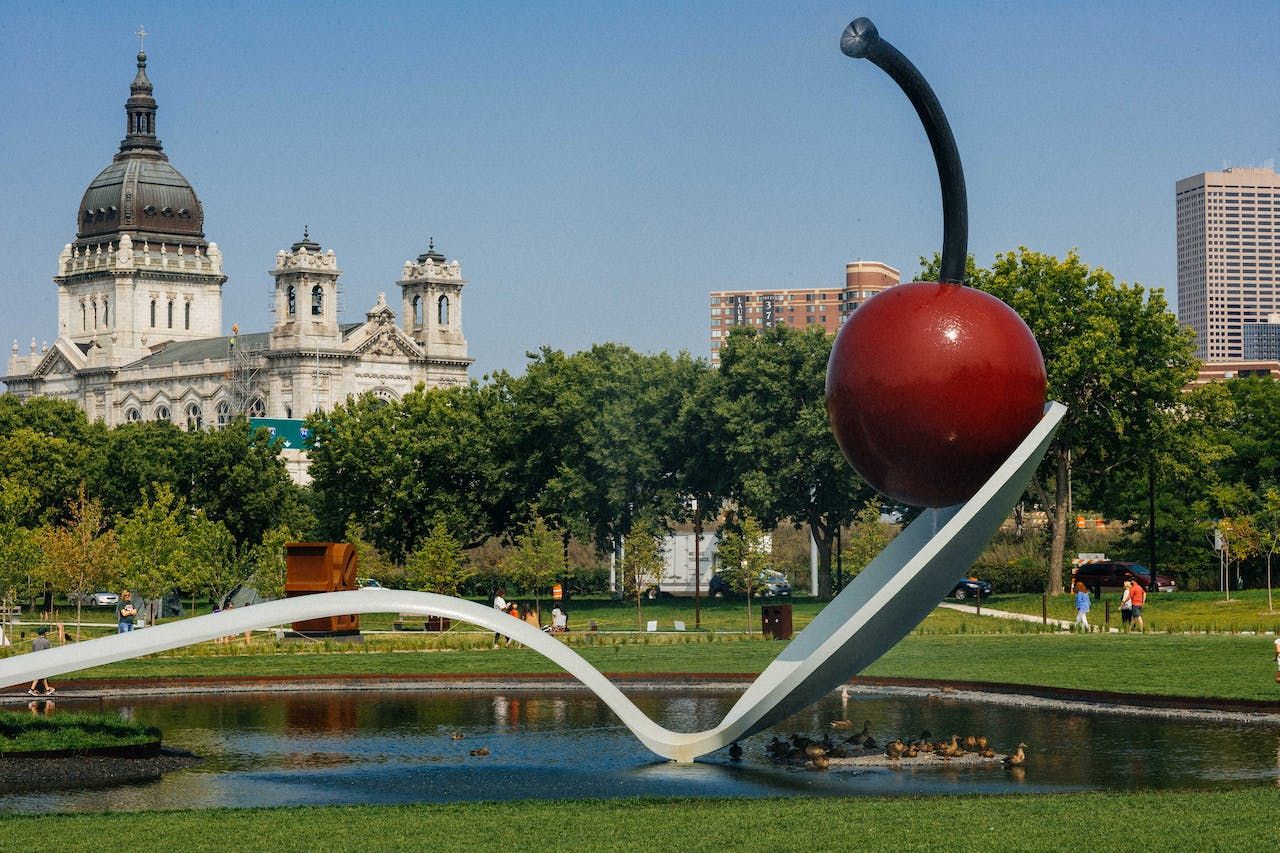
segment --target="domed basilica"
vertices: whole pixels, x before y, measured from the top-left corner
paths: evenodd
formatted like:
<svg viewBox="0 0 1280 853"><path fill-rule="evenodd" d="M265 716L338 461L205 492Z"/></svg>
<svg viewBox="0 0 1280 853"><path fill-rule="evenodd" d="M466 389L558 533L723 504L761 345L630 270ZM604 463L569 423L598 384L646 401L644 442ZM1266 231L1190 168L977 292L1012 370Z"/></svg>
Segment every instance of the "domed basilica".
<svg viewBox="0 0 1280 853"><path fill-rule="evenodd" d="M53 345L37 349L34 338L25 354L15 341L4 382L17 397L50 396L74 401L91 417L112 425L141 420L171 420L187 430L220 426L242 413L254 418L299 419L367 391L393 401L422 383L432 388L466 382L470 359L461 327L463 280L457 260L450 262L433 247L404 264L399 282L402 323L382 294L359 323L339 323L337 300L340 271L335 253L305 235L274 258L274 322L268 332L222 334L222 255L216 243L205 239L203 210L193 187L170 163L156 135L156 103L146 71L146 55L140 51L126 106L127 133L111 163L89 183L77 212L77 239L64 247L58 259L58 333ZM305 459L295 449L291 470L305 480Z"/></svg>

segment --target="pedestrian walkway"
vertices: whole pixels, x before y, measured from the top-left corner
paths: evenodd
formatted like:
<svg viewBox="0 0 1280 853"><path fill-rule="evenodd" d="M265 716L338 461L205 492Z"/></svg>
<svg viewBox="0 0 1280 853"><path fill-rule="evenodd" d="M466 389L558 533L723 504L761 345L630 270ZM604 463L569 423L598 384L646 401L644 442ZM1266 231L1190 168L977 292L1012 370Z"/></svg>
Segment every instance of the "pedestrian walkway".
<svg viewBox="0 0 1280 853"><path fill-rule="evenodd" d="M1037 615L999 610L983 607L980 614L976 606L947 602L943 602L939 606L945 608L972 615L979 615L1038 624L1045 624L1056 627L1062 630L1071 631L1074 623L1072 621L1050 618L1046 620ZM1093 626L1095 630L1099 627Z"/></svg>

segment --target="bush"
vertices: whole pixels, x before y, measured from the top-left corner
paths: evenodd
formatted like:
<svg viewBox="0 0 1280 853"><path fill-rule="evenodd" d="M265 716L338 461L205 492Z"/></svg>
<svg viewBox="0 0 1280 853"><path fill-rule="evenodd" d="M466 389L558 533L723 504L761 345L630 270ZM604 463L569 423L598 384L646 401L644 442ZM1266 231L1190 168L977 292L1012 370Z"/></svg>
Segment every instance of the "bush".
<svg viewBox="0 0 1280 853"><path fill-rule="evenodd" d="M1047 589L1047 578L1045 550L1047 546L1041 534L1025 534L1019 538L1016 534L1001 531L992 540L970 570L970 574L991 583L995 593L1040 593Z"/></svg>

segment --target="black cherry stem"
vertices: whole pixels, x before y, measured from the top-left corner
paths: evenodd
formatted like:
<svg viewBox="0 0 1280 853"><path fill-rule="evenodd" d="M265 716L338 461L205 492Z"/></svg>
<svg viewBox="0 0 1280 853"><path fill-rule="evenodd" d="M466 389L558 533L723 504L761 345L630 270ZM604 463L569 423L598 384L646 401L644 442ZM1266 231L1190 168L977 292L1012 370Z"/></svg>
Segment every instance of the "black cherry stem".
<svg viewBox="0 0 1280 853"><path fill-rule="evenodd" d="M965 279L968 235L967 196L962 166L953 135L943 110L935 94L922 74L901 52L880 37L874 23L861 16L850 23L841 37L841 51L851 58L866 58L887 73L899 86L914 106L928 136L936 161L941 187L943 215L943 241L939 281L963 284Z"/></svg>

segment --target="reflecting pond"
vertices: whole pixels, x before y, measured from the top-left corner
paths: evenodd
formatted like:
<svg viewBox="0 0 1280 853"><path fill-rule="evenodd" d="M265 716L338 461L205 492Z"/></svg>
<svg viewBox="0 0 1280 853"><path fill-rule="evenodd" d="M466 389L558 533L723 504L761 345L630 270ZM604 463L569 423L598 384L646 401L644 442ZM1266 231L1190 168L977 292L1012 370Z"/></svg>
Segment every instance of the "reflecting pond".
<svg viewBox="0 0 1280 853"><path fill-rule="evenodd" d="M920 696L854 694L848 699L848 719L871 721L871 732L883 742L895 735L987 734L1000 750L1024 741L1030 745L1025 768L1011 771L1000 766L834 769L822 771L772 764L762 749L771 736L799 732L820 736L842 714L840 696L834 694L774 729L745 741L745 759L733 763L723 751L686 766L663 761L650 753L587 691L540 686L535 688L190 695L102 701L101 706L163 729L166 745L193 751L206 761L153 782L103 789L0 796L0 811L130 810L183 807L227 807L638 796L884 795L1140 788L1175 788L1273 784L1280 780L1280 729L1273 726L1142 718L960 702ZM739 694L736 690L699 688L627 689L639 706L665 726L688 731L717 725ZM468 754L479 747L490 752L481 758ZM74 711L78 704L67 700L58 707Z"/></svg>

